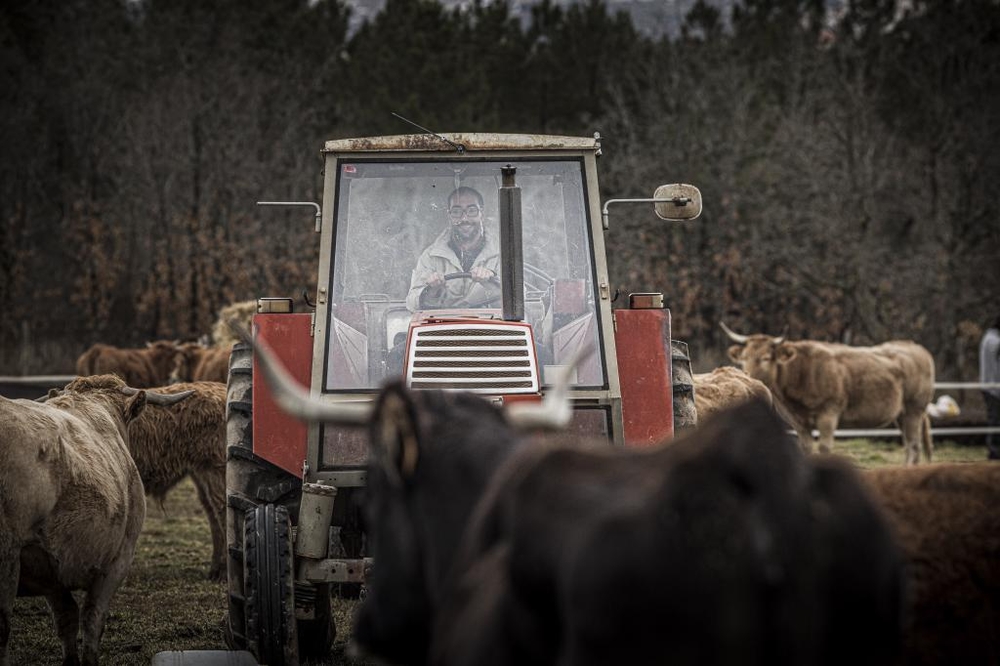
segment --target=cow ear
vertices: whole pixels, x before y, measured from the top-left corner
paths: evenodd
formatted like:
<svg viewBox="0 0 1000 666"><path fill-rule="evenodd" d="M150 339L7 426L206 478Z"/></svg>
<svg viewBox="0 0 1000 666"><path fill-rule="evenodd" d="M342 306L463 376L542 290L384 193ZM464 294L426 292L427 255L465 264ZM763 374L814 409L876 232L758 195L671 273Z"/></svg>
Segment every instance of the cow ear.
<svg viewBox="0 0 1000 666"><path fill-rule="evenodd" d="M139 390L130 398L126 401L124 411L124 418L126 425L139 416L145 407L147 402L146 391Z"/></svg>
<svg viewBox="0 0 1000 666"><path fill-rule="evenodd" d="M373 458L385 471L389 479L398 483L409 479L415 471L417 463L419 450L417 431L416 415L411 402L403 389L387 389L383 395L373 422L375 432L371 442Z"/></svg>
<svg viewBox="0 0 1000 666"><path fill-rule="evenodd" d="M797 354L795 349L786 345L782 346L778 346L775 351L775 356L778 363L787 363L793 360Z"/></svg>
<svg viewBox="0 0 1000 666"><path fill-rule="evenodd" d="M728 356L733 362L740 363L742 358L742 354L745 347L742 345L736 344L738 345L733 345L728 348L727 351Z"/></svg>

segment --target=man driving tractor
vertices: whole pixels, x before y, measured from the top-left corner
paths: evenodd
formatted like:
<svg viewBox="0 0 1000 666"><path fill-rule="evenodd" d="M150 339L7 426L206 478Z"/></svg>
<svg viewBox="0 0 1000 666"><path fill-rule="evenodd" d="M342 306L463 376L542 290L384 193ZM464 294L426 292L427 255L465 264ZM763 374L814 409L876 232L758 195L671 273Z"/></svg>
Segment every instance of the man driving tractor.
<svg viewBox="0 0 1000 666"><path fill-rule="evenodd" d="M450 224L421 254L413 271L406 303L410 311L446 308L476 308L498 303L500 296L499 267L500 253L497 241L492 235L487 235L484 228L484 199L479 191L463 185L449 194L447 212Z"/></svg>

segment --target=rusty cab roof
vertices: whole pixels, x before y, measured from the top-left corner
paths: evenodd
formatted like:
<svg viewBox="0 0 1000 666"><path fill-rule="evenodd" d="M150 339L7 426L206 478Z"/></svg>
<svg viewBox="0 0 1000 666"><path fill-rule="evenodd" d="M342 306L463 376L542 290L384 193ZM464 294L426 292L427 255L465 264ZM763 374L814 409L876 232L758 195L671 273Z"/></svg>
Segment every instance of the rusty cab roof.
<svg viewBox="0 0 1000 666"><path fill-rule="evenodd" d="M439 135L425 134L391 135L330 140L325 143L323 153L407 152L424 151L455 152L455 144L461 145L467 152L525 151L540 150L600 151L600 138L598 134L592 137L578 137L532 134L471 133L444 133Z"/></svg>

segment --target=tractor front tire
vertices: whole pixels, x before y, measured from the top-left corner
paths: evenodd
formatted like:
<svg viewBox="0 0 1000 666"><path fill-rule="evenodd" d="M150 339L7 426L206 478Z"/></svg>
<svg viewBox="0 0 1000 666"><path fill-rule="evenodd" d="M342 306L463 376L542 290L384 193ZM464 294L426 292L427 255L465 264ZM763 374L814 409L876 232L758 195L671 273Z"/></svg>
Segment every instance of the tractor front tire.
<svg viewBox="0 0 1000 666"><path fill-rule="evenodd" d="M293 562L290 519L286 508L279 505L265 504L246 511L244 523L244 546L246 606L246 635L249 649L260 662L273 666L289 666L298 664L298 654L294 605Z"/></svg>

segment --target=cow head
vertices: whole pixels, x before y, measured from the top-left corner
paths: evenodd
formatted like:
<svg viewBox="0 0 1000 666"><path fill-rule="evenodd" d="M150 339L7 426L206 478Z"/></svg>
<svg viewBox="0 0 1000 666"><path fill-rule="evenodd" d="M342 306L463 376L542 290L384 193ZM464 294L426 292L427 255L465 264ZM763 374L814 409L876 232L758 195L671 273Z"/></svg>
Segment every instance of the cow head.
<svg viewBox="0 0 1000 666"><path fill-rule="evenodd" d="M439 607L440 597L471 512L495 470L510 453L527 441L498 408L474 394L408 390L399 382L386 386L379 397L370 426L370 454L366 493L365 513L369 542L375 565L367 582L367 596L356 617L354 640L362 650L394 663L421 661L428 648L433 612Z"/></svg>
<svg viewBox="0 0 1000 666"><path fill-rule="evenodd" d="M720 321L720 326L736 344L729 347L727 353L730 359L740 366L742 370L752 377L773 388L776 384L779 367L794 358L796 351L785 344L785 335L774 337L761 334L743 335L736 333Z"/></svg>
<svg viewBox="0 0 1000 666"><path fill-rule="evenodd" d="M192 381L195 369L199 360L205 349L205 347L199 343L195 343L190 342L180 344L175 347L172 363L172 367L169 374L168 383L172 384Z"/></svg>
<svg viewBox="0 0 1000 666"><path fill-rule="evenodd" d="M178 345L177 341L160 340L153 342L147 342L145 351L150 362L156 374L158 385L165 384L173 369L175 357L178 352Z"/></svg>

